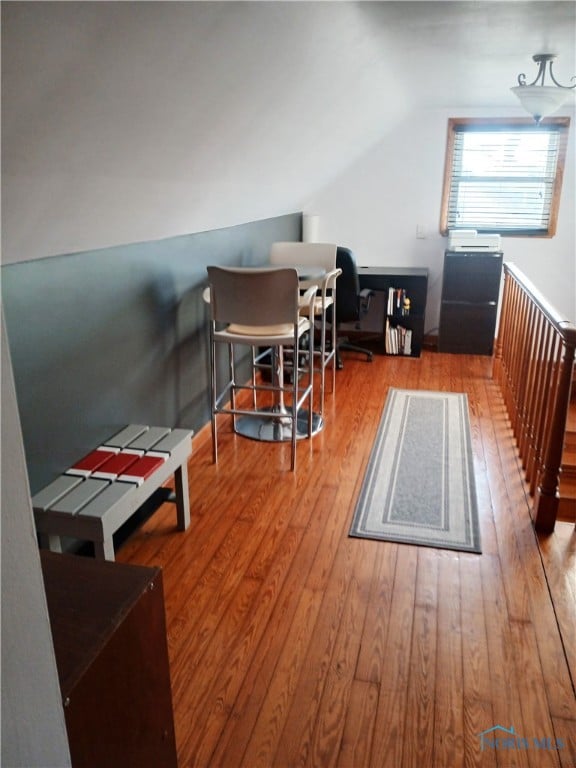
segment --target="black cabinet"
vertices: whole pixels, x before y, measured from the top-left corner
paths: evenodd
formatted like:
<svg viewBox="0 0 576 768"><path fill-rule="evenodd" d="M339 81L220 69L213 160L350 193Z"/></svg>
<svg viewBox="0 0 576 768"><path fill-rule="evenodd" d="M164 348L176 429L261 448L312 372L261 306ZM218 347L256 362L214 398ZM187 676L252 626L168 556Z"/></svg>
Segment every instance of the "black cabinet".
<svg viewBox="0 0 576 768"><path fill-rule="evenodd" d="M463 252L445 251L438 348L440 352L491 355L493 351L501 280L503 254L499 252Z"/></svg>
<svg viewBox="0 0 576 768"><path fill-rule="evenodd" d="M360 288L370 288L374 293L370 303L370 309L366 318L360 322L359 330L376 333L382 343L383 352L390 348L390 335L394 334L397 347L393 354L406 354L412 357L420 357L423 339L428 283L428 269L417 267L359 267ZM399 297L392 300L392 308L388 305L391 291ZM409 300L409 310L404 310L404 298ZM409 332L409 342L405 342L407 332Z"/></svg>

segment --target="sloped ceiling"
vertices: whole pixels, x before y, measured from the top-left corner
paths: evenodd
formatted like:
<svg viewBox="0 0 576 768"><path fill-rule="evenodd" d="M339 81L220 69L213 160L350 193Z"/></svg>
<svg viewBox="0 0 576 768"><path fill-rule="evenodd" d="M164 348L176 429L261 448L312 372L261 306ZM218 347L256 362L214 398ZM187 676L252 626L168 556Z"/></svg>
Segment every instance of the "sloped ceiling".
<svg viewBox="0 0 576 768"><path fill-rule="evenodd" d="M311 195L370 149L396 122L438 107L515 107L510 89L520 71L536 76L531 54L545 50L559 53L556 75L564 83L576 72L574 2L11 2L2 4L2 146L4 220L4 258L11 261L65 251L207 229L298 210ZM42 246L30 233L30 228L43 229ZM94 220L107 222L99 231Z"/></svg>

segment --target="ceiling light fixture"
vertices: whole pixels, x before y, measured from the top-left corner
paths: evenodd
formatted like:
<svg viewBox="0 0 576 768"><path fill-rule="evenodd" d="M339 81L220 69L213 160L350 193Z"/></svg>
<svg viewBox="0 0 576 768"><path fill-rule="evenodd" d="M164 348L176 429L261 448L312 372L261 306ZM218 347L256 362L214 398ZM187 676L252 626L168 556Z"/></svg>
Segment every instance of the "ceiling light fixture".
<svg viewBox="0 0 576 768"><path fill-rule="evenodd" d="M576 85L564 86L557 82L554 76L552 67L556 54L536 54L532 58L539 66L538 73L534 81L530 84L526 84L526 75L522 73L518 75L518 86L512 87L511 91L517 96L525 110L532 115L537 123L560 108ZM544 85L547 72L554 85Z"/></svg>

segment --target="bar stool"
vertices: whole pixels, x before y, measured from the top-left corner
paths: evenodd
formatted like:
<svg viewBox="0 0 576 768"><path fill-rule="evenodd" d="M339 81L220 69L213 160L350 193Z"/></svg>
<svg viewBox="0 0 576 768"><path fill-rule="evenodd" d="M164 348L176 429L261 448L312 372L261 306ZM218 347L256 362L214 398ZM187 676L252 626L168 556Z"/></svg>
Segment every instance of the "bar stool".
<svg viewBox="0 0 576 768"><path fill-rule="evenodd" d="M332 368L332 394L335 390L336 356L337 344L335 323L330 323L330 331L328 340L328 328L327 315L329 307L333 306L335 314L336 294L336 281L341 272L336 266L337 248L336 244L291 242L276 242L271 245L270 256L270 263L274 265L293 266L304 272L306 267L312 270L320 269L321 277L314 276L312 280L300 279L300 287L304 290L312 283L319 283L319 292L313 304L313 313L310 317L318 318L320 323L320 347L314 354L319 361L320 383L320 416L323 416L326 370L331 364ZM309 312L307 303L303 301L300 312L306 316Z"/></svg>
<svg viewBox="0 0 576 768"><path fill-rule="evenodd" d="M276 442L291 441L291 470L295 469L298 432L298 413L307 400L308 409L306 437L312 437L314 340L311 332L308 353L302 354L301 338L311 330L311 321L300 313L301 301L305 300L311 317L317 286L311 285L301 299L299 295L299 278L296 268L231 268L211 266L207 268L210 292L210 364L211 416L214 463L218 460L217 415L231 414L234 431L256 439ZM236 382L235 345L269 348L273 361L271 382L267 384ZM237 396L242 390L254 393L258 390L272 392L274 399L273 406L262 408L237 406ZM225 386L218 388L216 348L222 344L228 349L228 374ZM285 385L283 363L285 348L292 348L295 370L291 384ZM306 381L306 386L300 384L301 374ZM249 429L243 429L239 417Z"/></svg>

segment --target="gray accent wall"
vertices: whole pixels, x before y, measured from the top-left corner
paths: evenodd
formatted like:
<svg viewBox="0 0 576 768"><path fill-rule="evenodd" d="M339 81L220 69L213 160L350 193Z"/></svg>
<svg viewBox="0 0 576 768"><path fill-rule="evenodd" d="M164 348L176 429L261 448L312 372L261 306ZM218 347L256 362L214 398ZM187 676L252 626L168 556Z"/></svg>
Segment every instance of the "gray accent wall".
<svg viewBox="0 0 576 768"><path fill-rule="evenodd" d="M207 265L255 265L267 262L270 244L277 240L300 240L302 215L298 213L213 231L11 264L2 267L2 293L31 490L35 494L71 464L129 422L198 429L209 420L207 325L207 311L202 299Z"/></svg>

